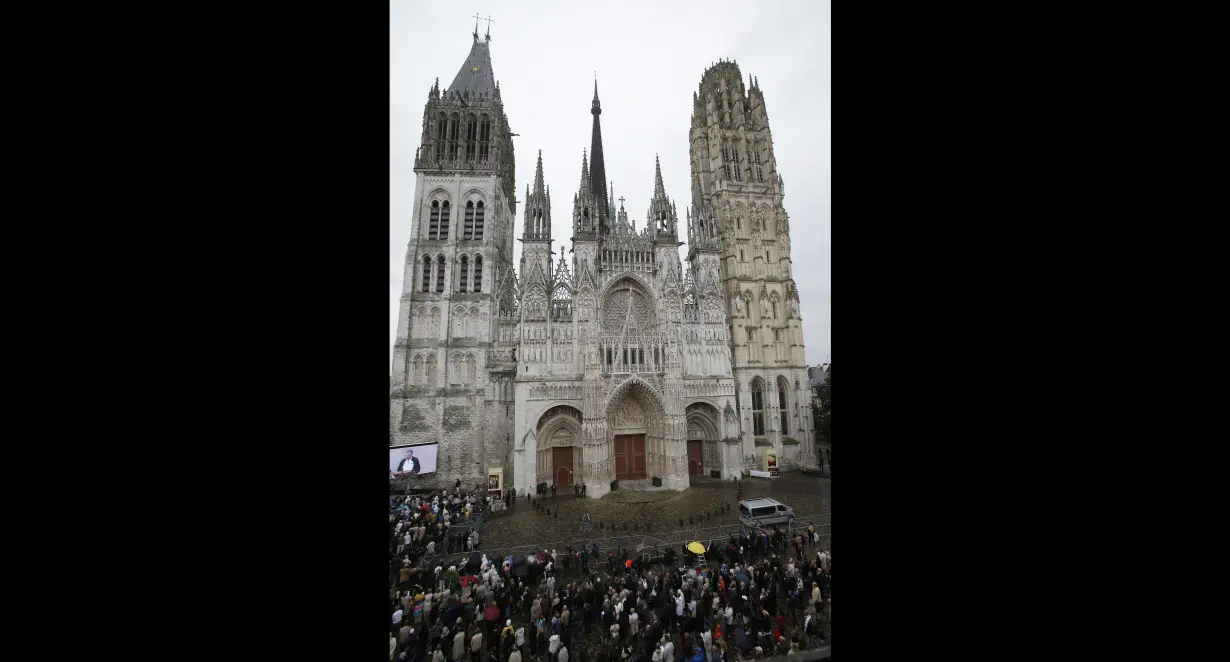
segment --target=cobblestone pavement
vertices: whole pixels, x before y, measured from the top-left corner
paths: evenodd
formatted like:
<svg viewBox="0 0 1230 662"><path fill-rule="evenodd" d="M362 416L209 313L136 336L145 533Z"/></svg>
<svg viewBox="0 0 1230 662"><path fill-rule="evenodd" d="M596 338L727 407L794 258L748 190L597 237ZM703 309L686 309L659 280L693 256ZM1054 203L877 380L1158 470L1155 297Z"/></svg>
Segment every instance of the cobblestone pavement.
<svg viewBox="0 0 1230 662"><path fill-rule="evenodd" d="M694 477L690 489L650 503L621 503L618 491L601 499L575 498L570 489L551 500L549 496L540 503L552 514L542 514L522 497L508 513L488 519L482 526L482 550L500 553L507 549L533 545L561 548L570 541L576 548L582 540L618 538L623 542L614 543L634 547L643 540L647 545L674 544L686 538L704 540L726 537L738 529L736 486L733 482ZM743 482L743 499L770 497L791 506L797 515L796 528L814 522L821 533L821 544L831 550L831 480L791 471L776 479L748 479ZM593 521L591 533L580 533L579 520L586 511ZM729 512L710 513L725 504L729 504Z"/></svg>

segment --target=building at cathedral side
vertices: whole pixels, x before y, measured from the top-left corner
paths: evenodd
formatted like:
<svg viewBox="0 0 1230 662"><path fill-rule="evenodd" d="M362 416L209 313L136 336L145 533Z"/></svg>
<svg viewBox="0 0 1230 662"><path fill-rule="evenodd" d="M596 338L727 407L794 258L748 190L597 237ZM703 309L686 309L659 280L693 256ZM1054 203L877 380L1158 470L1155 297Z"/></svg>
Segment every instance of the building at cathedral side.
<svg viewBox="0 0 1230 662"><path fill-rule="evenodd" d="M490 42L475 35L471 52L449 89L430 89L416 169L415 202L394 353L390 415L390 445L439 442L437 472L414 479L423 487L484 483L495 472L522 495L540 485L584 483L590 496L654 485L683 490L696 473L726 478L745 469L762 468L765 456L773 453L783 468L811 462L811 419L796 293L791 276L786 218L762 101L756 86L746 95L736 67L724 62L705 72L692 125L692 206L681 216L667 192L656 157L654 188L639 229L606 179L597 84L590 106L592 130L571 205L571 238L552 237L551 189L543 178L542 153L521 205L521 228L516 237L512 136L491 69ZM681 229L688 240L687 269L680 260ZM512 267L513 239L523 242L520 263ZM736 140L743 156L720 157ZM738 176L722 167L738 162Z"/></svg>
<svg viewBox="0 0 1230 662"><path fill-rule="evenodd" d="M798 290L793 278L788 216L783 205L784 185L776 165L771 132L762 91L753 78L745 85L736 62L724 60L705 71L694 99L690 136L691 187L694 205L714 221L709 225L716 229L718 253L736 392L735 399L746 462L753 465L768 448L787 464L814 465L814 432Z"/></svg>

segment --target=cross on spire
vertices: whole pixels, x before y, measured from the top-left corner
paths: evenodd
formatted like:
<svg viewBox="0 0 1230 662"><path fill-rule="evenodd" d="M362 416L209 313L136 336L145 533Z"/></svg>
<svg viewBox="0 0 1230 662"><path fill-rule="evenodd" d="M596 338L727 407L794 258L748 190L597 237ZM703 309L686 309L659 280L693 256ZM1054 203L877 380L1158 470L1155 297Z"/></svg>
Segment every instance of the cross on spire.
<svg viewBox="0 0 1230 662"><path fill-rule="evenodd" d="M486 38L490 41L490 24L495 21L492 20L490 13L486 19L481 19L488 22L486 34Z"/></svg>
<svg viewBox="0 0 1230 662"><path fill-rule="evenodd" d="M623 196L622 195L619 199L621 206L620 204L621 210L624 206L625 197Z"/></svg>
<svg viewBox="0 0 1230 662"><path fill-rule="evenodd" d="M476 19L476 23L473 35L476 40L478 37L478 23L481 18L477 12L474 18Z"/></svg>

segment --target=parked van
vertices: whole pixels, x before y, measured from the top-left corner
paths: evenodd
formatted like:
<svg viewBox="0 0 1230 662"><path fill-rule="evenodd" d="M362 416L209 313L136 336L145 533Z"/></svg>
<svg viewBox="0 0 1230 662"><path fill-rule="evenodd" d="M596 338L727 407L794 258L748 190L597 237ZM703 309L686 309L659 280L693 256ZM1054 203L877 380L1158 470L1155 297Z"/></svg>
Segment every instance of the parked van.
<svg viewBox="0 0 1230 662"><path fill-rule="evenodd" d="M777 524L788 524L793 521L795 514L792 508L775 500L766 498L739 501L739 520L748 526L766 527Z"/></svg>

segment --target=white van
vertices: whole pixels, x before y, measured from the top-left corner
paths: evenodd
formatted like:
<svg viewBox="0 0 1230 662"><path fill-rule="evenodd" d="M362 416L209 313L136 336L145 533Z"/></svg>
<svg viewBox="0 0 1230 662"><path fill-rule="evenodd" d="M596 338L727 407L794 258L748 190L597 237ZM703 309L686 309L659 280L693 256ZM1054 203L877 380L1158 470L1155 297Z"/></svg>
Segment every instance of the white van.
<svg viewBox="0 0 1230 662"><path fill-rule="evenodd" d="M739 501L739 508L740 521L747 526L755 526L764 527L776 524L791 524L795 516L793 509L775 500L766 498Z"/></svg>

